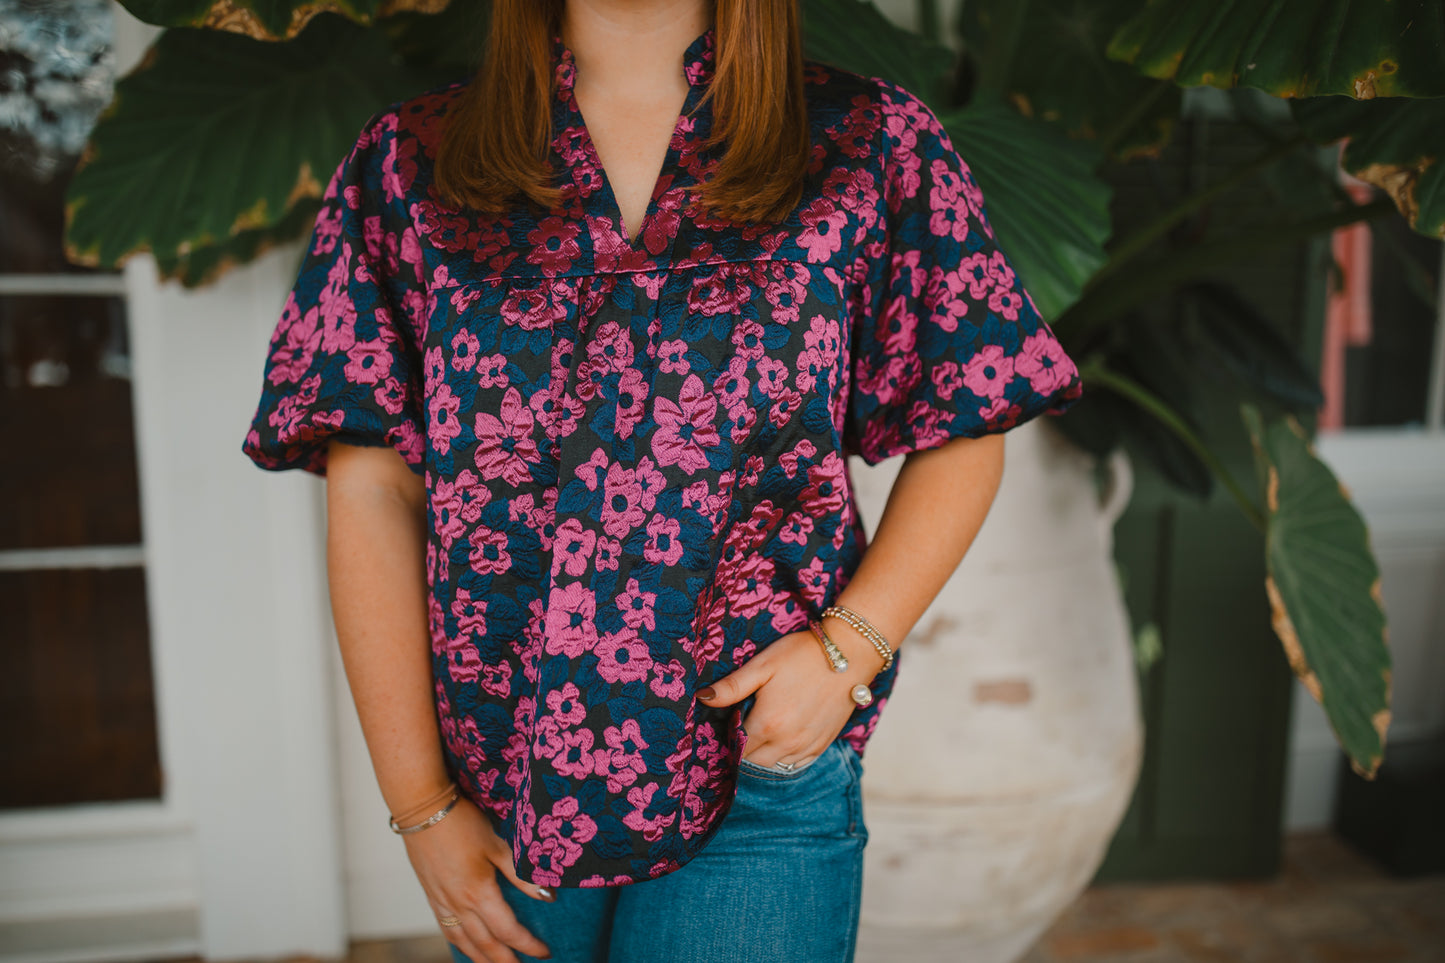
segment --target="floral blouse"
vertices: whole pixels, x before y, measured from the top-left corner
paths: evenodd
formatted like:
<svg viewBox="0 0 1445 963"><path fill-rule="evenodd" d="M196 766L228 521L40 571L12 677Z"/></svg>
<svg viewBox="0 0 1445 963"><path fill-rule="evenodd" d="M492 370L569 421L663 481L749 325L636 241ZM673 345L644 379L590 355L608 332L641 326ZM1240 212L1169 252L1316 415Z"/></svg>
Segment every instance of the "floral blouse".
<svg viewBox="0 0 1445 963"><path fill-rule="evenodd" d="M866 547L846 456L866 463L1010 428L1042 413L1061 413L1082 395L1082 380L994 241L979 189L933 112L903 87L817 62L805 64L812 153L803 200L781 224L745 225L709 217L689 204L682 189L705 178L718 156L706 146L712 103L698 105L714 70L714 31L709 28L684 53L690 90L635 243L631 242L573 94L575 60L555 36L552 160L566 184L560 207L488 217L447 208L433 189L432 166L444 117L465 89L461 82L430 91L373 116L329 183L299 275L270 341L261 397L242 449L260 468L325 473L328 439L395 449L426 483L431 652L444 759L465 795L491 815L524 880L552 886L614 886L657 877L685 865L716 833L734 798L746 707L707 707L694 694L820 613L848 582ZM904 648L839 734L861 756L907 655Z"/></svg>

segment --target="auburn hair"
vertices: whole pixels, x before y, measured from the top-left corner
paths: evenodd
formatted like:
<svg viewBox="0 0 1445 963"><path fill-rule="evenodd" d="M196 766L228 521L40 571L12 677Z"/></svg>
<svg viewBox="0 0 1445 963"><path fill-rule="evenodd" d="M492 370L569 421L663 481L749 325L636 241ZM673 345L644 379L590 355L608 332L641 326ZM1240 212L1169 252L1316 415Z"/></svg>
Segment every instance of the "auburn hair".
<svg viewBox="0 0 1445 963"><path fill-rule="evenodd" d="M804 93L801 30L797 0L713 0L714 74L701 102L712 99L713 121L708 148L723 146L715 169L703 183L688 188L710 215L739 222L780 222L800 202L811 149ZM485 54L480 67L446 121L435 164L435 185L443 201L454 207L500 215L519 193L547 210L560 203L559 173L549 163L554 85L552 36L559 34L564 0L494 0Z"/></svg>

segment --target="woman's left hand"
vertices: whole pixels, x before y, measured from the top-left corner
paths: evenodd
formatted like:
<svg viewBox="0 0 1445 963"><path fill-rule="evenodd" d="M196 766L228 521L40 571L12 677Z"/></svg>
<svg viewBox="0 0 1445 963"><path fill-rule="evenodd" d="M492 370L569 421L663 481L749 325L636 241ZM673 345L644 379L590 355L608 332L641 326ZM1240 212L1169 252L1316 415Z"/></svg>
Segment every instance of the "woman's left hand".
<svg viewBox="0 0 1445 963"><path fill-rule="evenodd" d="M710 685L716 694L710 699L702 689L698 698L711 707L734 705L756 690L757 696L751 711L742 721L747 737L743 759L767 768L779 761L800 763L820 755L839 734L857 705L850 695L853 685L871 681L883 664L872 649L858 654L829 626L829 634L846 654L850 665L845 672L835 672L813 633L807 629L778 637L737 670Z"/></svg>

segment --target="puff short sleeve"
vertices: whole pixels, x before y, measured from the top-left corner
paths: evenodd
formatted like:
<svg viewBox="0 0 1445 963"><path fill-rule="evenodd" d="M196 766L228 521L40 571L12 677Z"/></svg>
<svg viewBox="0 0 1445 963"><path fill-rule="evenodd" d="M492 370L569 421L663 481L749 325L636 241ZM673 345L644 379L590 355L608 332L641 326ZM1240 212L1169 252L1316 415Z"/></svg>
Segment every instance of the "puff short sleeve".
<svg viewBox="0 0 1445 963"><path fill-rule="evenodd" d="M1083 395L1081 374L1038 312L1005 254L1000 250L986 215L981 191L935 114L917 97L893 83L875 78L881 93L881 183L878 202L879 239L873 243L866 286L852 321L851 377L844 445L871 465L895 455L939 446L954 437L1002 432L1042 413L1061 413Z"/></svg>
<svg viewBox="0 0 1445 963"><path fill-rule="evenodd" d="M326 445L333 438L355 445L388 446L398 451L416 474L423 473L425 430L421 410L423 381L417 319L425 318L425 298L415 234L404 206L402 190L409 171L395 149L396 115L383 112L372 117L329 181L297 277L269 343L262 394L241 450L259 466L269 470L300 468L318 475L326 475Z"/></svg>

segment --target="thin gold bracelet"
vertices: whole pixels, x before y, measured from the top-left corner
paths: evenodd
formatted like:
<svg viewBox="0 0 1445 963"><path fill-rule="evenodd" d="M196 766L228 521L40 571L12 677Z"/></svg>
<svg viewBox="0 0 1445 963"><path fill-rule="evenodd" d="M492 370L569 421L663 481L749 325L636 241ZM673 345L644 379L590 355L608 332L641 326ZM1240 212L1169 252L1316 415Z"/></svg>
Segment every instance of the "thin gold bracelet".
<svg viewBox="0 0 1445 963"><path fill-rule="evenodd" d="M452 793L458 791L457 784L453 781L411 808L390 816L393 821L400 823L410 817L427 810L433 805L443 801Z"/></svg>
<svg viewBox="0 0 1445 963"><path fill-rule="evenodd" d="M412 826L406 827L400 827L394 819L389 818L388 823L390 829L397 834L404 835L415 833L431 827L444 819L457 804L460 799L459 792L452 796L447 805L422 822Z"/></svg>
<svg viewBox="0 0 1445 963"><path fill-rule="evenodd" d="M853 627L872 644L884 661L883 670L890 668L894 660L894 651L885 638L867 619L850 609L840 605L832 605L823 611L819 618L835 617Z"/></svg>

